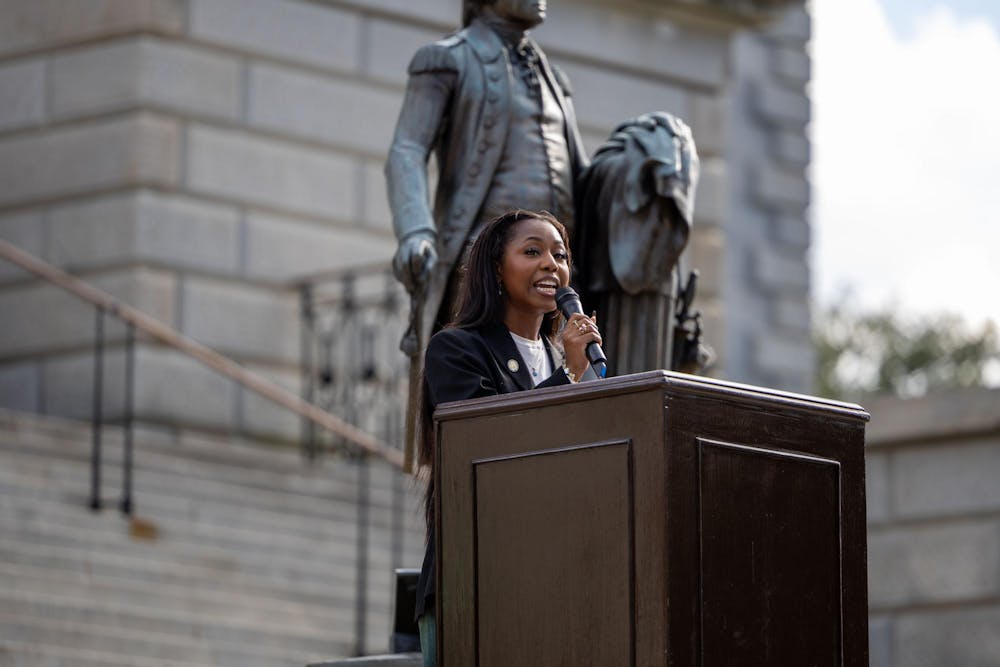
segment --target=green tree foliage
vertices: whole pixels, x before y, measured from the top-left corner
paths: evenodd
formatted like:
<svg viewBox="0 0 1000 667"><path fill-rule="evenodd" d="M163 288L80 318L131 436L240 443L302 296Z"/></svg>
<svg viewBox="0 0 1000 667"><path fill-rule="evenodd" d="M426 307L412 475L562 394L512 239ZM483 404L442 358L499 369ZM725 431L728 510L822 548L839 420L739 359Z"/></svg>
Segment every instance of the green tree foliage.
<svg viewBox="0 0 1000 667"><path fill-rule="evenodd" d="M822 396L854 400L873 394L892 394L902 397L918 396L934 390L985 385L997 382L1000 375L1000 340L995 323L988 322L976 328L958 316L949 314L906 316L890 307L868 312L858 312L847 307L845 300L823 311L818 318L815 334L817 354L817 391Z"/></svg>

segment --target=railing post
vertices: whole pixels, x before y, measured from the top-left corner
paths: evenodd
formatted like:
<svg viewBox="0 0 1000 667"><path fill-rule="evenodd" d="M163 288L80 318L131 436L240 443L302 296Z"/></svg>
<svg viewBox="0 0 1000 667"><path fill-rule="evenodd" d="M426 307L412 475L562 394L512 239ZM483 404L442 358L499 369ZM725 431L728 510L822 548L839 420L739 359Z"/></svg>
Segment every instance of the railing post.
<svg viewBox="0 0 1000 667"><path fill-rule="evenodd" d="M303 398L312 405L315 401L316 390L315 381L316 370L314 362L315 332L315 311L313 303L313 288L311 284L303 283L300 287L301 337L300 342L300 371L305 381ZM302 452L311 463L317 458L317 440L315 423L311 420L303 418L301 422L302 426Z"/></svg>
<svg viewBox="0 0 1000 667"><path fill-rule="evenodd" d="M133 414L135 362L135 326L130 321L127 326L126 343L125 396L125 406L123 420L123 447L122 494L120 505L120 511L124 514L129 516L133 515L133 421Z"/></svg>
<svg viewBox="0 0 1000 667"><path fill-rule="evenodd" d="M367 566L370 496L370 473L368 457L364 452L360 452L357 461L358 514L356 564L355 621L355 656L365 656L367 603Z"/></svg>
<svg viewBox="0 0 1000 667"><path fill-rule="evenodd" d="M103 395L103 360L104 338L104 318L105 312L103 307L95 307L94 366L92 400L92 440L90 508L95 511L100 510L102 504L100 490L101 449L101 443Z"/></svg>

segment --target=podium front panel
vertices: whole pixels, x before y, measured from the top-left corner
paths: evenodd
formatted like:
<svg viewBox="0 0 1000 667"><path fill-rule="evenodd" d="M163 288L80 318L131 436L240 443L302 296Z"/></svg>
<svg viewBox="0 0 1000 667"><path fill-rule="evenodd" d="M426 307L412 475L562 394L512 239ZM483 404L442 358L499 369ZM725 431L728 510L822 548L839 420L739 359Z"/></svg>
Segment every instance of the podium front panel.
<svg viewBox="0 0 1000 667"><path fill-rule="evenodd" d="M663 508L662 396L652 392L540 407L523 413L471 418L441 423L439 461L439 508L442 530L439 535L440 591L447 591L438 602L438 620L447 639L440 648L441 667L578 667L582 665L648 666L664 652ZM648 498L639 506L636 497Z"/></svg>
<svg viewBox="0 0 1000 667"><path fill-rule="evenodd" d="M476 664L486 667L569 664L630 665L632 627L632 497L631 442L625 441L546 450L474 462L475 540L478 656Z"/></svg>

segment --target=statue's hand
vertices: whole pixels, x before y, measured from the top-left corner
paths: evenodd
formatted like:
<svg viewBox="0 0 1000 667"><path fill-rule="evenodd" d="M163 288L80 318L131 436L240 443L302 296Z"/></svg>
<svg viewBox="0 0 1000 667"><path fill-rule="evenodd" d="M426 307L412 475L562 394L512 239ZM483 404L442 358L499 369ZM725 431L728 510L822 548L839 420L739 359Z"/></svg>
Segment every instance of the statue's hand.
<svg viewBox="0 0 1000 667"><path fill-rule="evenodd" d="M396 277L405 287L408 292L413 293L425 283L433 267L437 261L436 241L435 236L432 232L418 232L408 236L400 242L393 260L393 269Z"/></svg>

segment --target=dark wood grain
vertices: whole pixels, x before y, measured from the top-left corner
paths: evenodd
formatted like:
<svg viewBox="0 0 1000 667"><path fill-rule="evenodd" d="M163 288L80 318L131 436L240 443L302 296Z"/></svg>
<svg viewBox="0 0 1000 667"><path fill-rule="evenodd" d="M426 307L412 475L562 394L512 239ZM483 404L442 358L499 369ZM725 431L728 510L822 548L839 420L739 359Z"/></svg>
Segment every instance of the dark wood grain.
<svg viewBox="0 0 1000 667"><path fill-rule="evenodd" d="M458 403L439 408L438 495L440 664L444 667L511 665L624 665L659 666L791 664L861 666L867 664L867 614L865 560L863 440L867 413L857 406L661 371L575 386Z"/></svg>

